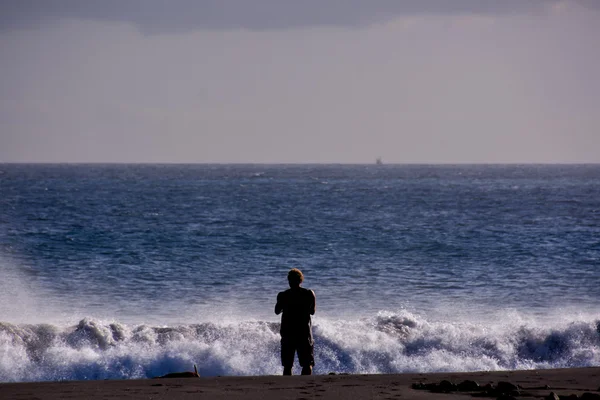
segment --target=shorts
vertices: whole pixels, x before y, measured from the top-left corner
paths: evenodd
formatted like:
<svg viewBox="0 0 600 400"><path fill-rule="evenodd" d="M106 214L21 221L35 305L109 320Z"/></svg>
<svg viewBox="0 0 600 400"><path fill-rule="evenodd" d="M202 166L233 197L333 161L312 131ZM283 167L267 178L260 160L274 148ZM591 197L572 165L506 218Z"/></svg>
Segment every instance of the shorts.
<svg viewBox="0 0 600 400"><path fill-rule="evenodd" d="M294 356L297 351L300 365L302 367L314 366L314 342L309 338L298 339L296 338L281 338L281 359L283 367L292 367L294 362Z"/></svg>

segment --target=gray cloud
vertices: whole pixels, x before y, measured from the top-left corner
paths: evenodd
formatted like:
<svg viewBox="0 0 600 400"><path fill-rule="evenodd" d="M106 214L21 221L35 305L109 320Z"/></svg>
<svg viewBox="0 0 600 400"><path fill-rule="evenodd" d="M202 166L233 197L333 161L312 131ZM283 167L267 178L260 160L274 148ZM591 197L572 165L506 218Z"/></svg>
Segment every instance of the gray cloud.
<svg viewBox="0 0 600 400"><path fill-rule="evenodd" d="M247 0L254 8L221 0L216 3L179 3L161 11L156 0L118 3L111 0L66 3L55 0L45 2L0 0L0 18L6 31L0 34L0 162L372 162L379 155L387 162L599 162L600 86L596 67L600 61L598 13L581 7L583 0L495 2L457 0L377 2L323 1L296 0L303 5ZM284 29L335 24L343 29ZM405 15L418 17L384 25L379 22ZM182 32L187 34L143 35L143 32ZM78 18L77 22L60 23L63 18ZM35 25L36 29L6 30Z"/></svg>
<svg viewBox="0 0 600 400"><path fill-rule="evenodd" d="M0 31L23 28L29 28L63 18L70 18L129 23L134 25L144 33L160 33L183 32L204 29L235 29L270 30L318 26L363 26L392 19L404 15L433 14L443 15L468 13L490 15L541 12L546 6L554 4L560 0L416 0L412 1L392 0L201 0L107 0L97 1L75 0L3 0L0 4ZM598 2L586 0L574 0L592 6Z"/></svg>

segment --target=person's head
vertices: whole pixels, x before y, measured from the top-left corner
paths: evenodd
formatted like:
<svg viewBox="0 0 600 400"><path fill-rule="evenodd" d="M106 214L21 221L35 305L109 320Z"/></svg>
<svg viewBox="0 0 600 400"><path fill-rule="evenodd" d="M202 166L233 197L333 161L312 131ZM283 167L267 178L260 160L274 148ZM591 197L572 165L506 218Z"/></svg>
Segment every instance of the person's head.
<svg viewBox="0 0 600 400"><path fill-rule="evenodd" d="M295 268L292 268L288 273L288 280L290 287L298 287L303 282L304 278L303 274L302 273L299 269Z"/></svg>

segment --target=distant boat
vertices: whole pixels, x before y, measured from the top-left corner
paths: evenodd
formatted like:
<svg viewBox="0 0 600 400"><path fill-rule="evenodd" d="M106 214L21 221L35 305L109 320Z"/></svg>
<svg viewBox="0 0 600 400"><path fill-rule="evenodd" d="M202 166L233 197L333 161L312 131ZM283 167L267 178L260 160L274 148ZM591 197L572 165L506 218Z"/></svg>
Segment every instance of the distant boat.
<svg viewBox="0 0 600 400"><path fill-rule="evenodd" d="M380 158L382 157L378 157L376 160L376 164L378 165L382 165L383 163L382 159Z"/></svg>

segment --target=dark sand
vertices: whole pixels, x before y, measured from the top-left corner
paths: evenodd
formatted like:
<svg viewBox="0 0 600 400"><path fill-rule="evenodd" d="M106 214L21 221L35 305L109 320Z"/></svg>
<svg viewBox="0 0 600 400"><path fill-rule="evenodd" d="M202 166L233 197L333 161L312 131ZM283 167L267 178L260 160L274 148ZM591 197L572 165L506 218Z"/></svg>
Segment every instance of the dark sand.
<svg viewBox="0 0 600 400"><path fill-rule="evenodd" d="M473 393L433 393L427 390L416 390L411 387L413 383L438 383L443 380L459 383L465 380L475 380L481 385L503 381L510 382L521 387L518 399L541 399L553 392L562 396L574 394L580 396L587 391L600 396L600 367L567 369L489 372L377 375L326 375L285 377L275 376L152 379L138 380L7 383L0 384L0 399L179 399L339 399L446 399L495 398L499 396L485 397L472 397Z"/></svg>

